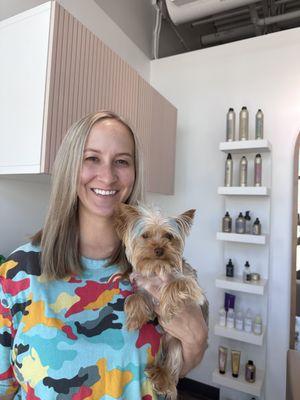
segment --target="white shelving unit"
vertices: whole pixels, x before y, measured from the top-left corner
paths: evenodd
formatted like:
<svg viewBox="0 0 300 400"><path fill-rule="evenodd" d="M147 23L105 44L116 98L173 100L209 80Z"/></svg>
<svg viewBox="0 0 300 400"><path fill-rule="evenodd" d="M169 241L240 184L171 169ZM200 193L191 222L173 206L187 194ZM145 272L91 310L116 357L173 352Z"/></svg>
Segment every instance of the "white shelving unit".
<svg viewBox="0 0 300 400"><path fill-rule="evenodd" d="M253 294L260 295L264 295L267 284L267 280L265 279L260 279L259 281L246 283L242 281L242 277L241 276L237 277L227 277L223 275L219 277L215 280L216 287L221 288L227 290L238 291L240 292Z"/></svg>
<svg viewBox="0 0 300 400"><path fill-rule="evenodd" d="M218 369L215 369L213 373L213 382L220 385L249 394L255 396L260 396L262 391L263 384L264 378L264 371L259 369L256 370L256 380L253 384L248 382L244 379L245 373L244 368L241 368L240 373L238 378L234 378L229 370L224 374L219 373Z"/></svg>
<svg viewBox="0 0 300 400"><path fill-rule="evenodd" d="M252 196L266 196L270 195L270 189L266 187L260 186L261 187L249 186L243 187L237 186L234 186L230 187L219 187L218 190L218 194L223 195L236 195L243 196L247 195Z"/></svg>
<svg viewBox="0 0 300 400"><path fill-rule="evenodd" d="M246 306L250 303L253 310L262 312L264 325L262 334L258 335L233 328L222 327L216 323L214 327L214 334L221 339L220 345L228 346L228 357L226 374L220 374L217 368L213 373L212 380L218 385L252 395L264 400L264 382L266 359L267 308L267 299L266 295L269 259L268 238L268 224L270 213L270 199L271 191L270 187L271 179L270 169L266 165L271 167L271 159L270 154L272 147L270 141L265 140L253 140L226 142L220 143L219 150L225 153L234 154L233 160L234 166L240 156L247 155L251 161L256 153L264 153L263 160L263 183L268 185L258 187L250 186L245 187L233 186L229 187L219 186L217 192L224 197L224 210L235 216L242 210L249 210L263 222L264 233L260 235L217 232L216 236L217 240L224 242L224 265L228 262L228 258L249 260L251 265L252 258L256 260L253 271L260 273L263 278L256 282L244 283L240 274L233 277L226 277L223 270L223 274L216 277L215 282L216 287L227 291L239 292L239 304ZM238 379L231 376L230 349L241 350L241 367ZM244 380L245 373L244 368L245 358L253 360L256 366L256 380L253 384ZM252 160L248 166L248 172L253 180ZM261 265L257 271L256 264ZM223 345L222 340L228 341ZM258 296L257 300L251 296Z"/></svg>
<svg viewBox="0 0 300 400"><path fill-rule="evenodd" d="M214 330L214 334L218 336L224 337L252 344L260 346L262 346L264 337L264 333L265 331L263 328L263 331L261 335L257 335L253 333L248 333L244 331L240 331L234 328L230 328L224 327L217 325L215 325Z"/></svg>
<svg viewBox="0 0 300 400"><path fill-rule="evenodd" d="M227 241L243 243L255 244L259 244L263 245L266 244L266 235L262 234L261 235L243 234L229 233L221 232L217 232L217 239L223 241Z"/></svg>

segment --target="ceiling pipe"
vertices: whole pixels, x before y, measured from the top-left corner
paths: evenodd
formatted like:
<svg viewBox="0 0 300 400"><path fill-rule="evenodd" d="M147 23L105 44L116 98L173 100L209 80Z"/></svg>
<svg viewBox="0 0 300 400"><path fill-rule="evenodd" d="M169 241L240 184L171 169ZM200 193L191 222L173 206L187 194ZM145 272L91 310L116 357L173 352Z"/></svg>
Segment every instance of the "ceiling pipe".
<svg viewBox="0 0 300 400"><path fill-rule="evenodd" d="M219 14L213 17L202 19L198 21L196 21L192 23L191 24L192 27L196 27L196 26L211 22L214 22L219 20L223 20L223 19L232 17L239 16L243 14L248 14L248 9L244 8L245 9L240 9L236 11L225 13Z"/></svg>
<svg viewBox="0 0 300 400"><path fill-rule="evenodd" d="M273 24L279 22L300 18L300 10L292 12L290 12L285 14L274 16L258 19L254 18L253 17L252 21L255 25L262 26Z"/></svg>
<svg viewBox="0 0 300 400"><path fill-rule="evenodd" d="M215 44L215 43L223 40L227 40L239 38L243 35L247 36L248 35L252 35L254 32L254 28L253 24L251 24L243 27L220 32L201 36L201 41L202 45L206 45Z"/></svg>

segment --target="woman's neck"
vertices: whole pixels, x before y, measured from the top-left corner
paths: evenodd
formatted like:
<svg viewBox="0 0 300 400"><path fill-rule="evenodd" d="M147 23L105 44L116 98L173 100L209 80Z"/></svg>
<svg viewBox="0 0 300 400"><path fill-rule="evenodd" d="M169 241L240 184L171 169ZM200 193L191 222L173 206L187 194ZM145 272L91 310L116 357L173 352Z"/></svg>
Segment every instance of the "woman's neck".
<svg viewBox="0 0 300 400"><path fill-rule="evenodd" d="M98 220L95 216L83 215L79 212L79 231L80 253L82 256L93 259L101 259L110 257L118 245L119 243L119 239L114 228L113 223L113 219L99 218Z"/></svg>

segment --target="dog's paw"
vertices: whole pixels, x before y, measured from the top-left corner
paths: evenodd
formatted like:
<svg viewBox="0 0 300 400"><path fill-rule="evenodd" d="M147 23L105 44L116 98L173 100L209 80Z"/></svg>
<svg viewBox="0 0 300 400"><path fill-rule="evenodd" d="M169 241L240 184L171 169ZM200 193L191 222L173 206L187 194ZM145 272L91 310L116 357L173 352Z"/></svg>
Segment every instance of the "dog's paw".
<svg viewBox="0 0 300 400"><path fill-rule="evenodd" d="M126 315L126 326L128 330L135 330L139 329L147 322L152 318L153 312L149 306L148 302L144 298L141 294L134 294L126 298L124 308Z"/></svg>

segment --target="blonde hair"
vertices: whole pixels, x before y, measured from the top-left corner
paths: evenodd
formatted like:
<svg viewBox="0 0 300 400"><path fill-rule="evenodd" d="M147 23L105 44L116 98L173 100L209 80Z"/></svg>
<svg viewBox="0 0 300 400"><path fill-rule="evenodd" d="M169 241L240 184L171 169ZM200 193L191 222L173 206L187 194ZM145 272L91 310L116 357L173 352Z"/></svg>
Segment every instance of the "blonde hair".
<svg viewBox="0 0 300 400"><path fill-rule="evenodd" d="M41 244L41 267L43 275L49 280L62 279L73 274L82 274L83 268L80 260L79 245L78 206L77 189L82 162L84 149L87 138L94 124L105 119L113 119L122 123L132 135L134 143L135 182L131 194L125 203L134 205L143 198L143 172L140 145L129 124L121 117L110 111L100 111L87 115L71 126L61 144L55 160L52 178L52 186L48 211L46 216L44 228L32 237L32 244ZM120 265L122 271L126 272L130 266L126 258L124 249L121 244L110 258L109 265L116 263Z"/></svg>

